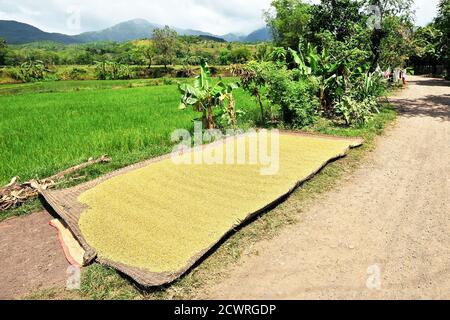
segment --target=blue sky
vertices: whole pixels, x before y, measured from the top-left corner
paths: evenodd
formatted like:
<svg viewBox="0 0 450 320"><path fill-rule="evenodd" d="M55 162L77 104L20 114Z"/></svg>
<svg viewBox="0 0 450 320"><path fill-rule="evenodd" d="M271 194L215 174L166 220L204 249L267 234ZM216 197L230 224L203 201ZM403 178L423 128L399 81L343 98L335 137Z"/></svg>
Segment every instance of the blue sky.
<svg viewBox="0 0 450 320"><path fill-rule="evenodd" d="M73 0L0 0L0 20L16 20L34 25L46 31L73 34L106 28L120 22L137 18L142 18L155 23L205 31L220 35L231 32L238 33L248 33L264 25L262 11L269 8L271 0L229 0L225 1L207 0ZM438 0L415 0L416 18L417 25L424 25L431 21L436 16Z"/></svg>

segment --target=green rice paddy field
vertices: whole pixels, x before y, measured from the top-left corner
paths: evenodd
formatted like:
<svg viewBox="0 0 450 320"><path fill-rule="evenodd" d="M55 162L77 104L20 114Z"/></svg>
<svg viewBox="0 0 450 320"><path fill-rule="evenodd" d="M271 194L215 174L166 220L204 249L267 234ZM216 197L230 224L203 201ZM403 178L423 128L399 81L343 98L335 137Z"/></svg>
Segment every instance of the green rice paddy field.
<svg viewBox="0 0 450 320"><path fill-rule="evenodd" d="M173 130L180 128L193 129L193 120L200 116L191 110L179 111L178 107L180 95L174 80L133 80L129 81L82 81L50 82L16 85L0 85L0 185L5 185L13 176L20 176L21 181L49 176L66 168L83 162L90 158L108 154L113 160L111 164L92 168L90 174L97 175L148 158L169 152L172 148L170 137ZM251 97L239 89L236 95L237 106L246 112L243 121L248 122L257 119L258 109Z"/></svg>

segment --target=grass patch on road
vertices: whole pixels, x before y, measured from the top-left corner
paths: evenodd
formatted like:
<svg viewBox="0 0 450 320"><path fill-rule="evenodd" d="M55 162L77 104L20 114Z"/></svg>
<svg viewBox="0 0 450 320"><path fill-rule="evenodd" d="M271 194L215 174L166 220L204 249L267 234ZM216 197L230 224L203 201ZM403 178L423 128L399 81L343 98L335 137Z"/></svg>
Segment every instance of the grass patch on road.
<svg viewBox="0 0 450 320"><path fill-rule="evenodd" d="M347 157L329 164L317 175L312 179L306 182L291 195L288 200L244 227L229 238L203 262L184 277L169 286L152 291L142 291L130 282L121 277L116 271L98 264L94 264L84 269L82 277L82 288L74 297L78 299L190 299L200 297L204 290L223 277L224 270L246 254L259 254L251 248L256 242L273 238L284 227L297 222L310 203L319 197L325 192L336 186L340 178L350 173L360 166L362 160L375 146L375 140L396 117L395 109L387 105L365 127L357 128L345 128L328 121L321 121L308 130L314 132L347 136L358 136L365 139L365 143L362 147L352 150ZM54 299L58 297L67 297L67 292L60 289L48 290L34 294L31 298L44 299Z"/></svg>

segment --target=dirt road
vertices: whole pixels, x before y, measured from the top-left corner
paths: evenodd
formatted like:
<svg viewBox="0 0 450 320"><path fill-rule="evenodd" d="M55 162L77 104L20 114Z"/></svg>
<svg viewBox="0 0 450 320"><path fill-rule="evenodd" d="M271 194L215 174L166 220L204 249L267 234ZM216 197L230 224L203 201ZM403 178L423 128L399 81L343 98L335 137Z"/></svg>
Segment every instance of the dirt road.
<svg viewBox="0 0 450 320"><path fill-rule="evenodd" d="M54 228L49 225L49 221L54 218L45 211L32 214L28 216L6 220L0 224L0 259L1 263L0 282L0 299L16 299L28 294L36 290L50 288L57 286L64 287L67 278L66 271L69 265L65 258L63 251L57 237L57 233Z"/></svg>
<svg viewBox="0 0 450 320"><path fill-rule="evenodd" d="M254 248L260 254L247 256L232 269L227 271L226 279L206 290L202 298L221 299L395 299L450 298L450 85L442 81L418 77L414 77L409 85L394 101L400 105L401 115L395 127L379 139L376 151L372 153L362 167L302 214L299 223L283 230L277 238L256 244Z"/></svg>

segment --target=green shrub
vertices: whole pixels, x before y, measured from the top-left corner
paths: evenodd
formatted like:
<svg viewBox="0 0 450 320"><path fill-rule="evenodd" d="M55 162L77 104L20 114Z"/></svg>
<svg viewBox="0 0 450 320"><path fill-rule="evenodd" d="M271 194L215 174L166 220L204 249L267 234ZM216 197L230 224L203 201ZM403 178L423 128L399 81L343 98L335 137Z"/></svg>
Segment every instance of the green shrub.
<svg viewBox="0 0 450 320"><path fill-rule="evenodd" d="M176 82L172 79L168 78L163 78L163 85L172 85Z"/></svg>
<svg viewBox="0 0 450 320"><path fill-rule="evenodd" d="M45 79L49 72L49 71L45 66L42 61L35 60L31 60L20 65L20 67L16 67L9 70L9 76L15 80L23 82L33 82L43 80Z"/></svg>
<svg viewBox="0 0 450 320"><path fill-rule="evenodd" d="M319 100L317 97L318 88L316 82L312 79L306 77L296 78L295 72L288 70L284 67L271 63L265 63L265 67L263 73L266 80L266 96L270 103L279 107L281 112L282 119L285 125L292 127L300 128L312 124L318 116Z"/></svg>
<svg viewBox="0 0 450 320"><path fill-rule="evenodd" d="M257 62L253 61L244 66L234 66L234 74L240 76L242 88L251 94L257 101L260 107L262 122L265 123L266 115L263 99L267 100L269 107L269 115L272 119L272 108L277 106L281 113L281 119L285 126L299 128L307 126L313 123L318 115L319 104L318 93L318 85L314 78L300 76L296 70L288 70L286 66L278 62Z"/></svg>
<svg viewBox="0 0 450 320"><path fill-rule="evenodd" d="M129 66L114 62L98 62L96 67L97 75L97 80L125 80L132 79L135 77L135 73Z"/></svg>
<svg viewBox="0 0 450 320"><path fill-rule="evenodd" d="M384 95L386 91L387 87L387 83L380 74L375 72L373 73L365 73L357 77L353 82L351 89L354 93L354 95L359 101L369 98L379 97Z"/></svg>
<svg viewBox="0 0 450 320"><path fill-rule="evenodd" d="M194 69L189 65L183 65L181 69L176 71L176 77L179 78L189 78L193 77L194 73Z"/></svg>
<svg viewBox="0 0 450 320"><path fill-rule="evenodd" d="M313 124L316 120L318 116L318 110L320 105L319 100L316 94L317 88L314 84L306 79L303 79L299 81L294 81L290 80L287 84L287 89L286 87L284 102L282 106L283 117L285 122L296 128L301 128Z"/></svg>
<svg viewBox="0 0 450 320"><path fill-rule="evenodd" d="M347 125L352 126L358 126L366 124L372 117L375 112L379 112L377 99L374 97L368 97L361 101L357 101L357 100L350 96L344 96L340 101L335 104L335 108L336 114L344 120Z"/></svg>
<svg viewBox="0 0 450 320"><path fill-rule="evenodd" d="M67 78L71 80L82 80L86 77L87 73L88 73L86 69L82 69L80 68L74 67L67 72Z"/></svg>
<svg viewBox="0 0 450 320"><path fill-rule="evenodd" d="M230 59L231 51L227 50L225 50L221 52L220 53L218 60L221 65L226 65L230 64L231 58Z"/></svg>
<svg viewBox="0 0 450 320"><path fill-rule="evenodd" d="M241 63L245 63L250 60L252 56L252 52L246 47L240 47L242 48L238 48L231 51L228 58L228 61L235 64Z"/></svg>

